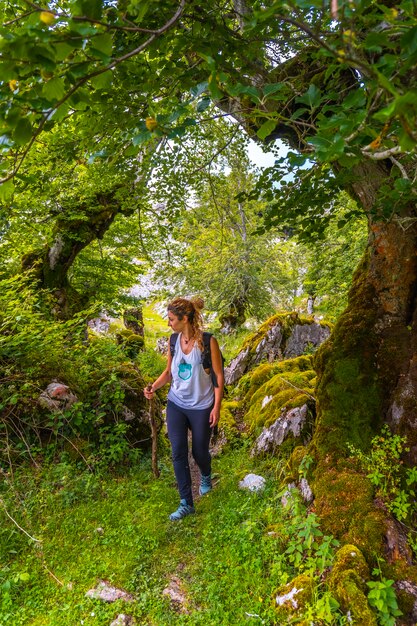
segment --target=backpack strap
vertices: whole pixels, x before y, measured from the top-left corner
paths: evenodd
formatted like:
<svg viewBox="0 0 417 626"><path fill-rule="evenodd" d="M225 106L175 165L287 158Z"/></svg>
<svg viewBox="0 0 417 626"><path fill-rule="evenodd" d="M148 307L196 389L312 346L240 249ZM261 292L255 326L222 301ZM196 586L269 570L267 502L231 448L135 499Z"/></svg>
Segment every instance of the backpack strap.
<svg viewBox="0 0 417 626"><path fill-rule="evenodd" d="M175 351L176 342L178 337L178 333L172 333L169 339L169 344L171 357L174 357Z"/></svg>
<svg viewBox="0 0 417 626"><path fill-rule="evenodd" d="M204 368L207 369L211 369L211 352L210 343L212 335L212 334L207 332L203 332L203 339L204 349L202 357L202 363Z"/></svg>

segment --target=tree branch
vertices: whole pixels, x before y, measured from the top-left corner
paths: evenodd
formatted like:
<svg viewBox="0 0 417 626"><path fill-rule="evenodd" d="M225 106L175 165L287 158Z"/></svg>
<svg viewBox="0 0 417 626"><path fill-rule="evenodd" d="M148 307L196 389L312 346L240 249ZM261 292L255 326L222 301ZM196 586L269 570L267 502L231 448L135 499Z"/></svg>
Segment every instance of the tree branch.
<svg viewBox="0 0 417 626"><path fill-rule="evenodd" d="M41 540L33 537L24 529L19 525L16 521L8 512L5 506L4 502L2 498L0 498L0 503L6 515L16 526L19 530L20 530L32 540L36 542L41 543Z"/></svg>
<svg viewBox="0 0 417 626"><path fill-rule="evenodd" d="M371 152L372 148L370 144L362 149L362 153L367 157L373 160L383 160L392 157L393 155L400 154L402 151L400 146L395 146L389 149L379 152L373 153Z"/></svg>

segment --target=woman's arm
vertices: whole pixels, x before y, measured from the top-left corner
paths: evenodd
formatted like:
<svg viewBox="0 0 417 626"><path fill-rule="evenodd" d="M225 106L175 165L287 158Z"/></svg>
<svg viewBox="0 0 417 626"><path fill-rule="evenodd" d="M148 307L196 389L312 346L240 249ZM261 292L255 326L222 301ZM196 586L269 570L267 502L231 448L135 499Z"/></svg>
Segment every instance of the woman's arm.
<svg viewBox="0 0 417 626"><path fill-rule="evenodd" d="M169 350L168 355L167 365L165 369L152 385L149 386L144 389L144 394L147 399L150 400L152 399L156 390L162 387L166 384L171 381L171 371L172 357Z"/></svg>
<svg viewBox="0 0 417 626"><path fill-rule="evenodd" d="M218 423L220 416L220 409L223 396L224 384L224 377L222 359L219 346L217 341L213 335L210 339L210 347L212 368L216 377L218 386L214 388L214 405L210 415L209 422L211 427L213 427Z"/></svg>

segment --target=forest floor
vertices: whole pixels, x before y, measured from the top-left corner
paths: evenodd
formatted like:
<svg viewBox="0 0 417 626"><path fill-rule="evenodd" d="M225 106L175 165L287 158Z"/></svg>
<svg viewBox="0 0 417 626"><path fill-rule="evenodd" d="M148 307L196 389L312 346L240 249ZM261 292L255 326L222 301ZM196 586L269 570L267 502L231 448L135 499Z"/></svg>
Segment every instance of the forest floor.
<svg viewBox="0 0 417 626"><path fill-rule="evenodd" d="M182 624L219 624L272 623L272 591L289 575L283 561L282 548L276 537L283 522L280 502L276 492L277 480L275 464L252 460L244 446L214 458L213 463L217 477L214 490L196 502L196 514L173 524L167 517L179 502L168 455L160 461L161 478L153 479L148 457L118 474L96 475L80 471L62 463L41 472L27 472L15 477L15 497L21 499L22 515L18 522L36 541L32 540L10 522L7 542L3 532L1 547L3 597L0 604L0 625L5 626L74 626L78 624L108 626L121 613L135 617L137 624L155 625ZM103 580L133 595L132 602L119 600L111 604L86 597L86 592ZM239 489L239 481L249 472L261 473L267 480L263 493L253 493Z"/></svg>

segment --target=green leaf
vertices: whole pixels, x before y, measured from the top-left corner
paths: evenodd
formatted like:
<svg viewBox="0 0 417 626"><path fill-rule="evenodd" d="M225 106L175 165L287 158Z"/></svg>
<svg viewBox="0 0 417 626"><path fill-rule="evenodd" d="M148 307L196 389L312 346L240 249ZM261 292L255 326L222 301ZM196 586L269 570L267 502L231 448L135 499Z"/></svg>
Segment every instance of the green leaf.
<svg viewBox="0 0 417 626"><path fill-rule="evenodd" d="M259 129L258 129L256 134L261 140L265 140L273 131L275 128L277 124L277 120L270 119L263 123Z"/></svg>
<svg viewBox="0 0 417 626"><path fill-rule="evenodd" d="M217 80L215 75L211 75L209 81L209 88L211 95L213 99L218 100L222 98L223 97L223 93L222 92L219 88L217 84Z"/></svg>
<svg viewBox="0 0 417 626"><path fill-rule="evenodd" d="M251 96L254 102L258 102L260 99L260 94L259 90L255 87L254 86L246 85L241 90L240 94Z"/></svg>
<svg viewBox="0 0 417 626"><path fill-rule="evenodd" d="M75 14L81 16L85 16L92 19L100 19L102 12L102 4L101 0L77 0L75 3L76 11L74 11Z"/></svg>
<svg viewBox="0 0 417 626"><path fill-rule="evenodd" d="M284 86L283 83L272 83L274 84L269 84L264 87L263 90L263 94L268 97L269 96L276 93L281 90Z"/></svg>
<svg viewBox="0 0 417 626"><path fill-rule="evenodd" d="M399 141L401 149L405 152L413 150L416 146L417 145L414 139L404 130L402 130L399 135Z"/></svg>
<svg viewBox="0 0 417 626"><path fill-rule="evenodd" d="M53 113L52 118L53 122L61 121L63 119L67 116L70 109L70 105L67 101L57 108L55 112Z"/></svg>
<svg viewBox="0 0 417 626"><path fill-rule="evenodd" d="M110 57L112 53L113 43L113 39L110 33L106 33L101 35L95 36L91 41L91 47L97 50Z"/></svg>
<svg viewBox="0 0 417 626"><path fill-rule="evenodd" d="M0 64L0 72L1 80L5 82L14 79L16 79L18 75L18 72L14 63L10 62L3 62L1 63Z"/></svg>
<svg viewBox="0 0 417 626"><path fill-rule="evenodd" d="M387 44L388 40L387 36L383 32L379 31L377 32L372 32L367 35L364 44L364 46L367 50L379 52L381 51L383 46Z"/></svg>
<svg viewBox="0 0 417 626"><path fill-rule="evenodd" d="M12 180L10 180L0 185L0 201L6 202L10 199L14 192L14 184Z"/></svg>
<svg viewBox="0 0 417 626"><path fill-rule="evenodd" d="M330 148L331 144L331 143L328 139L321 136L315 136L313 137L309 137L307 138L307 142L313 145L320 150L326 150L326 151Z"/></svg>
<svg viewBox="0 0 417 626"><path fill-rule="evenodd" d="M113 78L113 73L109 70L105 72L96 76L91 79L91 84L97 89L107 89L111 87Z"/></svg>
<svg viewBox="0 0 417 626"><path fill-rule="evenodd" d="M361 107L365 106L366 102L366 97L365 93L363 89L359 89L352 92L347 96L343 102L344 108L354 108Z"/></svg>
<svg viewBox="0 0 417 626"><path fill-rule="evenodd" d="M316 108L320 104L321 100L321 91L314 84L310 84L310 85L306 93L302 96L296 99L297 102L305 103L311 108Z"/></svg>
<svg viewBox="0 0 417 626"><path fill-rule="evenodd" d="M45 97L50 101L59 100L64 96L65 92L65 84L63 78L59 77L52 77L43 87L42 92Z"/></svg>
<svg viewBox="0 0 417 626"><path fill-rule="evenodd" d="M18 121L13 134L14 141L19 145L22 145L26 143L31 139L32 135L32 126L30 122L27 118L23 118Z"/></svg>
<svg viewBox="0 0 417 626"><path fill-rule="evenodd" d="M195 98L197 98L208 89L208 81L204 81L195 86L193 86L190 90L191 95Z"/></svg>
<svg viewBox="0 0 417 626"><path fill-rule="evenodd" d="M376 73L379 82L382 87L390 93L395 96L398 96L398 94L388 78L378 70L375 67L374 70Z"/></svg>
<svg viewBox="0 0 417 626"><path fill-rule="evenodd" d="M412 54L417 51L417 25L406 32L401 39L400 44L401 48L405 50L410 54Z"/></svg>
<svg viewBox="0 0 417 626"><path fill-rule="evenodd" d="M196 108L197 112L203 112L210 106L211 102L211 98L207 96L205 96L199 101Z"/></svg>
<svg viewBox="0 0 417 626"><path fill-rule="evenodd" d="M57 61L62 61L68 57L73 51L74 49L74 45L70 45L69 43L63 42L55 44L55 56Z"/></svg>
<svg viewBox="0 0 417 626"><path fill-rule="evenodd" d="M150 139L152 137L152 133L149 131L144 131L137 134L137 135L132 138L132 144L135 146L139 145Z"/></svg>
<svg viewBox="0 0 417 626"><path fill-rule="evenodd" d="M302 108L297 108L293 114L292 113L291 119L294 120L298 119L300 117L305 113L309 111L309 110L304 107L300 107Z"/></svg>

